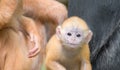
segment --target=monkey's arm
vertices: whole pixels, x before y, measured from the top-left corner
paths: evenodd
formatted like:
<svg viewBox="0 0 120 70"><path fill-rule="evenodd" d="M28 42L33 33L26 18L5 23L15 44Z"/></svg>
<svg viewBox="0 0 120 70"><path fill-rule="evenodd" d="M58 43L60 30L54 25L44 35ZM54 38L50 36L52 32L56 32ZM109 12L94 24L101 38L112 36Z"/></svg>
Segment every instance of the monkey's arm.
<svg viewBox="0 0 120 70"><path fill-rule="evenodd" d="M62 66L62 65L55 61L51 61L46 64L47 65L46 69L47 67L47 70L66 70L65 67Z"/></svg>
<svg viewBox="0 0 120 70"><path fill-rule="evenodd" d="M92 70L91 67L91 65L89 61L87 60L82 60L81 65L81 69L79 70Z"/></svg>
<svg viewBox="0 0 120 70"><path fill-rule="evenodd" d="M62 23L64 20L65 19L67 18L67 11L66 7L62 4L54 0L45 0L47 1L39 0L24 0L23 3L24 3L23 7L24 9L24 13L25 15L40 19L42 21L46 21L44 22L48 21L58 24L58 23Z"/></svg>
<svg viewBox="0 0 120 70"><path fill-rule="evenodd" d="M22 16L22 20L21 20L23 25L25 29L29 35L28 40L28 42L31 42L29 44L31 45L28 45L28 47L30 50L29 49L29 53L28 57L32 57L38 54L40 50L41 46L40 45L39 34L36 26L34 21L32 19ZM32 49L31 50L31 48L32 48Z"/></svg>
<svg viewBox="0 0 120 70"><path fill-rule="evenodd" d="M61 64L56 61L60 55L56 53L55 54L54 50L53 50L49 50L51 51L49 52L47 52L47 56L45 61L46 69L49 70L66 70L64 66L61 65ZM52 53L50 52L52 51L53 51ZM57 54L58 56L55 55ZM48 47L48 46L47 45L47 47Z"/></svg>
<svg viewBox="0 0 120 70"><path fill-rule="evenodd" d="M82 51L81 56L82 57L81 60L82 58L81 63L81 70L92 70L91 64L90 61L90 52L89 47L90 46L86 45L82 47L84 48L81 48L85 50L82 50Z"/></svg>
<svg viewBox="0 0 120 70"><path fill-rule="evenodd" d="M17 0L1 0L0 3L0 28L4 25L9 22L9 21L13 15L17 7L17 3L18 4Z"/></svg>
<svg viewBox="0 0 120 70"><path fill-rule="evenodd" d="M63 66L58 62L56 61L59 60L61 57L61 52L60 47L61 45L58 40L55 34L49 41L46 47L46 56L45 63L47 70L66 70L64 66Z"/></svg>

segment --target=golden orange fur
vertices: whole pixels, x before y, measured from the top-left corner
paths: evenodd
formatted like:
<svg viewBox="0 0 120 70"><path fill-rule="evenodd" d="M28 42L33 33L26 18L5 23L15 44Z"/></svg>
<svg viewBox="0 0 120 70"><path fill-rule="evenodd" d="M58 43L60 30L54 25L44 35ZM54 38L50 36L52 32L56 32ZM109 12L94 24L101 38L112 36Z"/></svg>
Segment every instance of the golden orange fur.
<svg viewBox="0 0 120 70"><path fill-rule="evenodd" d="M36 57L30 58L28 58L29 54L29 51L33 48L34 48L34 43L33 45L29 45L31 44L30 40L31 38L30 34L33 34L34 37L38 37L39 38L39 36L37 34L37 30L35 29L36 27L35 28L35 23L31 22L32 20L26 18L22 16L22 9L23 3L22 5L22 0L10 0L12 1L6 0L0 0L0 56L1 54L0 59L0 70L39 70L39 62L40 58L39 60L39 55L36 56L34 55L38 54L36 53L30 54L30 56L34 56ZM31 24L29 25L26 27L25 27L27 23ZM40 47L39 45L37 53L38 52L40 48ZM31 27L33 31L32 32L30 28L27 27ZM34 40L36 41L34 42L39 42L39 39L38 41ZM22 20L24 19L25 21ZM32 23L29 23L30 22Z"/></svg>
<svg viewBox="0 0 120 70"><path fill-rule="evenodd" d="M46 55L45 64L47 68L47 70L91 70L90 56L90 52L88 43L87 42L80 45L78 46L81 48L70 48L68 45L67 49L62 47L66 47L65 46L65 45L63 46L63 44L57 35L56 33L54 36L53 34L53 36L48 43L46 47L47 47L46 51ZM69 28L69 26L76 26L82 30L87 30L85 29L89 30L89 29L85 22L81 19L77 17L73 17L69 18L63 22L63 24L61 26L62 30L64 28ZM88 32L87 33L88 35ZM91 38L91 35L90 36Z"/></svg>
<svg viewBox="0 0 120 70"><path fill-rule="evenodd" d="M55 29L57 25L62 23L67 17L67 10L65 6L57 1L53 0L23 0L23 10L24 16L26 16L34 20L35 24L36 25L39 32L40 40L40 44L41 48L40 52L39 56L40 54L40 64L43 62L45 54L45 47L47 42L51 36L55 33Z"/></svg>
<svg viewBox="0 0 120 70"><path fill-rule="evenodd" d="M45 29L46 27L46 32L48 36L48 40L55 32L55 29L57 25L62 23L67 17L67 11L66 7L62 4L55 0L24 0L23 3L24 3L23 7L24 11L24 15L30 17L36 21L34 22L38 21L36 22L41 25L41 23L44 24Z"/></svg>

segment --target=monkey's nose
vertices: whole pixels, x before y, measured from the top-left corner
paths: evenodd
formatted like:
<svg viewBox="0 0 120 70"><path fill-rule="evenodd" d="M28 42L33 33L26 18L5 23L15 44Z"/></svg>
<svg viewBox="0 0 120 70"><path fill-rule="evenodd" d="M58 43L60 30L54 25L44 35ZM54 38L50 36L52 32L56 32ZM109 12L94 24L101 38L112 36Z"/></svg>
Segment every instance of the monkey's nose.
<svg viewBox="0 0 120 70"><path fill-rule="evenodd" d="M73 43L75 40L75 38L72 38Z"/></svg>

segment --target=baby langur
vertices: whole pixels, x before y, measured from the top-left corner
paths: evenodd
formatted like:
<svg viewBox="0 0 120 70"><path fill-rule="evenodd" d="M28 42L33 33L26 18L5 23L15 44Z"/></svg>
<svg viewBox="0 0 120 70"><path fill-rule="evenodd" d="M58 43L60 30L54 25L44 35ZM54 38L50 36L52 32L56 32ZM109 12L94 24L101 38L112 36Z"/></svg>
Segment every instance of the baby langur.
<svg viewBox="0 0 120 70"><path fill-rule="evenodd" d="M47 70L91 70L92 68L91 69L90 56L89 46L88 44L91 39L92 35L92 33L90 29L88 27L85 21L84 21L78 17L74 16L74 17L69 18L63 22L63 24L57 27L56 30L56 34L52 37L48 43L46 49L47 47L46 52L46 56L45 63Z"/></svg>

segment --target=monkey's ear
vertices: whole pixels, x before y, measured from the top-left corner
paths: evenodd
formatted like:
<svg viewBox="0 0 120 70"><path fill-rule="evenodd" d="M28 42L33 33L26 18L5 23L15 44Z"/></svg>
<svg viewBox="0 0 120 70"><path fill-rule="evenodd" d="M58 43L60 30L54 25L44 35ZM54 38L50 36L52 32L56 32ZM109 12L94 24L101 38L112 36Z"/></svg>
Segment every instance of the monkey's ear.
<svg viewBox="0 0 120 70"><path fill-rule="evenodd" d="M60 25L58 26L57 26L56 30L56 34L58 37L59 39L61 36L61 29L62 29Z"/></svg>
<svg viewBox="0 0 120 70"><path fill-rule="evenodd" d="M86 38L85 39L86 43L89 43L92 38L93 32L90 30L89 30Z"/></svg>

